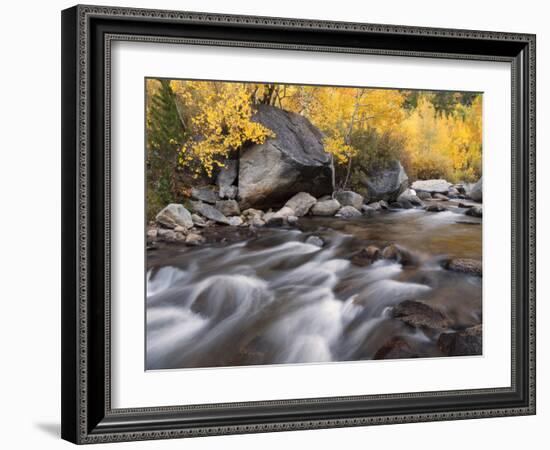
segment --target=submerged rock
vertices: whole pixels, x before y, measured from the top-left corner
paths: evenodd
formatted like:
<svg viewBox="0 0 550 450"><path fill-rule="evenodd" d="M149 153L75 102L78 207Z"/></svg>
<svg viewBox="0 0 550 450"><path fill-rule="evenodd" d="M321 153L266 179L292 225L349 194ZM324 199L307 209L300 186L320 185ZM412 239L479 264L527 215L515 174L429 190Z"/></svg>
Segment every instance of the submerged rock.
<svg viewBox="0 0 550 450"><path fill-rule="evenodd" d="M326 200L318 200L315 204L311 209L311 214L317 216L332 216L337 213L340 208L341 208L341 204L335 199L330 198Z"/></svg>
<svg viewBox="0 0 550 450"><path fill-rule="evenodd" d="M356 192L350 191L340 191L335 193L335 199L343 206L353 206L355 209L360 210L362 206L364 201L364 197Z"/></svg>
<svg viewBox="0 0 550 450"><path fill-rule="evenodd" d="M404 265L413 265L419 263L419 258L409 250L399 245L395 244L390 244L383 249L380 256L384 259L393 260Z"/></svg>
<svg viewBox="0 0 550 450"><path fill-rule="evenodd" d="M240 157L238 179L240 204L242 208L254 207L265 208L282 206L291 196L300 192L307 192L316 197L331 193L333 168L329 154L324 150L322 133L304 116L269 105L258 105L256 113L252 117L253 121L262 124L273 132L275 136L267 139L263 144L254 144L246 148Z"/></svg>
<svg viewBox="0 0 550 450"><path fill-rule="evenodd" d="M320 237L312 235L313 236L309 236L306 240L305 243L317 246L318 247L322 247L324 246L324 242Z"/></svg>
<svg viewBox="0 0 550 450"><path fill-rule="evenodd" d="M305 192L300 192L292 197L285 203L285 207L291 208L294 212L296 217L301 217L306 215L309 211L317 202L316 198Z"/></svg>
<svg viewBox="0 0 550 450"><path fill-rule="evenodd" d="M179 204L170 204L159 212L156 217L156 222L161 225L167 228L174 228L179 225L185 228L189 228L193 227L193 221L190 213L183 205Z"/></svg>
<svg viewBox="0 0 550 450"><path fill-rule="evenodd" d="M452 321L441 311L421 301L406 300L406 301L400 303L391 310L392 317L398 319L404 323L414 328L444 329L449 327Z"/></svg>
<svg viewBox="0 0 550 450"><path fill-rule="evenodd" d="M380 258L381 252L379 248L373 245L371 245L362 249L351 258L351 262L356 265L364 267L369 265Z"/></svg>

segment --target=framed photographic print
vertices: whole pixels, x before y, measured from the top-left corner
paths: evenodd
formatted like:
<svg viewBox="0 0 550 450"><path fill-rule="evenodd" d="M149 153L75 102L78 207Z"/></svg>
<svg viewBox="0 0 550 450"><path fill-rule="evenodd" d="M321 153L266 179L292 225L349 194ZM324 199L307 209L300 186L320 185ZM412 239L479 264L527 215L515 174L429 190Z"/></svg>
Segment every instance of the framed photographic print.
<svg viewBox="0 0 550 450"><path fill-rule="evenodd" d="M62 12L62 224L62 437L76 444L535 414L535 35L89 6L76 6Z"/></svg>

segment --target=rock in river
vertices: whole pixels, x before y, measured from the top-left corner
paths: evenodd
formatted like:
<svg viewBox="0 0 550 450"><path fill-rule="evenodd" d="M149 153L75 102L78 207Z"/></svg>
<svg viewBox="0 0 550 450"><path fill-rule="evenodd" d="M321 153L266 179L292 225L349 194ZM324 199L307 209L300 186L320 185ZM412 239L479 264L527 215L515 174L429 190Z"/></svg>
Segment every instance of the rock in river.
<svg viewBox="0 0 550 450"><path fill-rule="evenodd" d="M442 212L447 210L448 209L444 206L438 203L433 203L435 204L431 204L426 207L425 210L429 212Z"/></svg>
<svg viewBox="0 0 550 450"><path fill-rule="evenodd" d="M380 256L384 259L393 260L404 265L416 265L419 261L419 257L409 250L399 245L394 244L390 244L383 249Z"/></svg>
<svg viewBox="0 0 550 450"><path fill-rule="evenodd" d="M341 204L337 200L333 199L326 199L328 200L317 201L317 203L313 206L311 210L311 214L318 216L333 216L341 208Z"/></svg>
<svg viewBox="0 0 550 450"><path fill-rule="evenodd" d="M340 191L335 193L335 199L343 206L353 206L355 209L360 210L362 206L364 201L364 197L356 192L350 191Z"/></svg>
<svg viewBox="0 0 550 450"><path fill-rule="evenodd" d="M352 206L345 206L340 209L336 215L337 217L341 217L347 219L347 218L351 218L358 217L362 215L361 212Z"/></svg>
<svg viewBox="0 0 550 450"><path fill-rule="evenodd" d="M359 252L352 256L351 261L354 264L362 267L367 266L371 264L380 258L381 253L379 248L373 245L367 247L360 250Z"/></svg>
<svg viewBox="0 0 550 450"><path fill-rule="evenodd" d="M285 204L285 206L291 208L295 213L296 217L301 217L307 214L311 208L316 202L316 198L305 192L300 192L288 200Z"/></svg>
<svg viewBox="0 0 550 450"><path fill-rule="evenodd" d="M464 273L477 276L482 276L482 265L481 261L471 259L463 258L455 258L443 262L443 267L447 269L452 271Z"/></svg>
<svg viewBox="0 0 550 450"><path fill-rule="evenodd" d="M322 133L304 116L269 105L258 105L256 113L252 117L253 121L262 124L273 132L275 136L269 138L262 144L254 144L246 148L240 157L238 179L240 204L242 208L256 207L261 208L280 207L292 196L300 192L307 192L316 197L331 193L333 168L329 154L324 150Z"/></svg>
<svg viewBox="0 0 550 450"><path fill-rule="evenodd" d="M189 233L186 238L185 241L186 244L192 246L197 246L201 244L205 241L204 237L196 233Z"/></svg>
<svg viewBox="0 0 550 450"><path fill-rule="evenodd" d="M477 202L481 202L482 200L482 178L481 178L468 190L467 194L471 199Z"/></svg>
<svg viewBox="0 0 550 450"><path fill-rule="evenodd" d="M365 216L370 217L374 216L377 210L374 208L368 205L362 205L361 210L361 211Z"/></svg>
<svg viewBox="0 0 550 450"><path fill-rule="evenodd" d="M466 215L474 217L482 218L482 207L477 205L476 205L467 209L465 212Z"/></svg>
<svg viewBox="0 0 550 450"><path fill-rule="evenodd" d="M433 193L437 193L444 194L448 193L451 183L450 183L443 179L432 179L430 180L418 180L412 183L411 188L417 191L423 191Z"/></svg>
<svg viewBox="0 0 550 450"><path fill-rule="evenodd" d="M451 322L449 318L440 310L421 301L407 300L400 303L392 309L392 317L400 320L411 327L418 328L443 329L448 328Z"/></svg>
<svg viewBox="0 0 550 450"><path fill-rule="evenodd" d="M399 202L403 202L405 201L410 203L413 205L419 206L423 205L421 200L417 195L416 191L412 189L406 189L405 191L398 196L397 201Z"/></svg>
<svg viewBox="0 0 550 450"><path fill-rule="evenodd" d="M310 236L306 239L305 243L317 246L318 247L323 247L324 243L324 242L320 237L313 235L311 236Z"/></svg>
<svg viewBox="0 0 550 450"><path fill-rule="evenodd" d="M189 228L193 227L193 221L190 213L183 205L179 204L170 204L167 206L157 214L156 219L157 223L167 228L174 228L179 225L185 228Z"/></svg>
<svg viewBox="0 0 550 450"><path fill-rule="evenodd" d="M223 224L229 224L227 217L217 209L209 204L198 201L199 202L191 202L191 205L194 212L200 214L205 217L216 222Z"/></svg>

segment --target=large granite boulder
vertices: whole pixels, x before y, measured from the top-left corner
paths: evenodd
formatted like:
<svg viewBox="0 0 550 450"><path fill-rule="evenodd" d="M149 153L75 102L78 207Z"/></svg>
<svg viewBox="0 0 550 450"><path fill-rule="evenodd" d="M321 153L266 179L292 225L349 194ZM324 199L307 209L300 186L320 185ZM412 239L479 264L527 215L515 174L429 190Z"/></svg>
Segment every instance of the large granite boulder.
<svg viewBox="0 0 550 450"><path fill-rule="evenodd" d="M430 180L418 180L412 183L411 188L417 191L420 191L432 193L447 194L452 184L443 179L432 179Z"/></svg>
<svg viewBox="0 0 550 450"><path fill-rule="evenodd" d="M366 189L369 203L382 200L389 202L395 201L400 194L408 187L408 177L404 169L399 161L395 160L390 163L386 168L373 171L367 175L363 173L359 179Z"/></svg>
<svg viewBox="0 0 550 450"><path fill-rule="evenodd" d="M314 196L319 197L332 192L332 178L333 170L329 154L324 151L321 132L306 118L298 114L267 105L259 105L252 119L273 131L275 136L266 140L263 144L255 144L243 149L239 162L238 181L238 195L242 210L251 207L267 209L283 206L288 199L299 192L307 192Z"/></svg>
<svg viewBox="0 0 550 450"><path fill-rule="evenodd" d="M468 196L473 200L477 202L481 202L482 200L482 178L480 178L470 189L468 192Z"/></svg>

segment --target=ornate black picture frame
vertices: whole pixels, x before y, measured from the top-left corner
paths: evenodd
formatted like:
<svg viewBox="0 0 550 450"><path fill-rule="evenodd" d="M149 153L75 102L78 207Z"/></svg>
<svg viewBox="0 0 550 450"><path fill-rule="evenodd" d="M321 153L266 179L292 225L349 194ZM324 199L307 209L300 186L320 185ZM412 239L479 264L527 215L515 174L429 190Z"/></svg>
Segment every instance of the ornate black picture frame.
<svg viewBox="0 0 550 450"><path fill-rule="evenodd" d="M62 438L78 444L229 434L522 415L535 414L535 35L524 34L243 16L91 6L77 6L62 11ZM341 397L127 409L111 408L110 300L110 55L111 43L116 40L285 49L510 62L512 69L512 307L512 359L511 387L502 388Z"/></svg>

